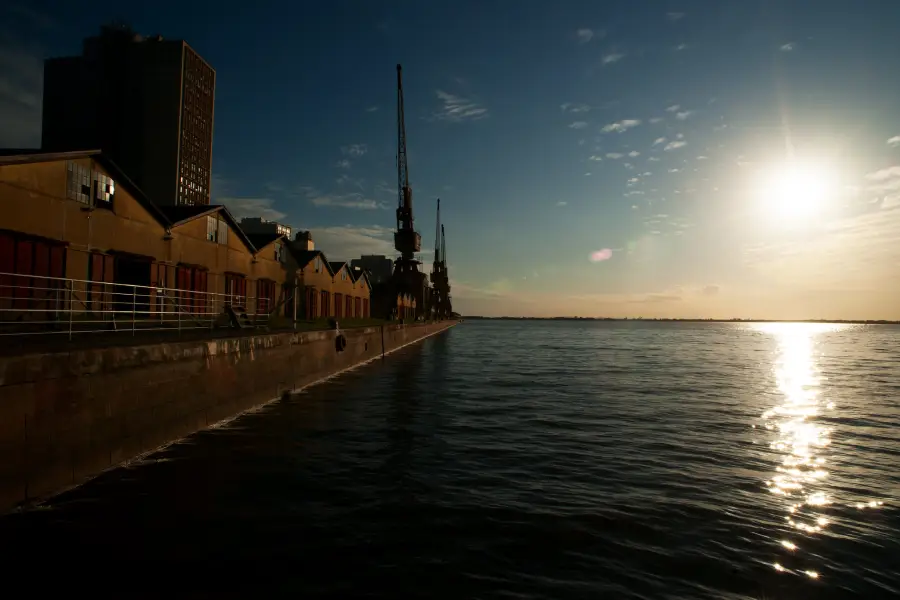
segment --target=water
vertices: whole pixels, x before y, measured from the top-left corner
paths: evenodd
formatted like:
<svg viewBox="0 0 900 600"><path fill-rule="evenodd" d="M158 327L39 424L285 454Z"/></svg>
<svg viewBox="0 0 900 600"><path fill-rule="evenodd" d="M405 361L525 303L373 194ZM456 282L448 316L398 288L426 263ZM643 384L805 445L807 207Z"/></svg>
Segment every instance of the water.
<svg viewBox="0 0 900 600"><path fill-rule="evenodd" d="M46 508L0 519L0 540L17 554L4 565L81 564L83 586L134 595L289 595L308 598L693 598L886 597L900 594L900 407L900 328L881 326L532 322L469 322L448 332L216 430L199 434L137 466L114 471L55 500ZM44 582L61 584L46 570Z"/></svg>

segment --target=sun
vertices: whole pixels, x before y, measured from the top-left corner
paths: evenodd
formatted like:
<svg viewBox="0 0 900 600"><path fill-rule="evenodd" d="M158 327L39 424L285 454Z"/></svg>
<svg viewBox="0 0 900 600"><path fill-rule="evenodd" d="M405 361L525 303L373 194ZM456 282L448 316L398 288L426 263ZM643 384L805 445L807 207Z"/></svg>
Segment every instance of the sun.
<svg viewBox="0 0 900 600"><path fill-rule="evenodd" d="M791 162L774 168L763 178L760 191L762 201L768 217L791 222L797 222L817 216L825 209L834 190L834 184L831 172L825 167L811 163Z"/></svg>

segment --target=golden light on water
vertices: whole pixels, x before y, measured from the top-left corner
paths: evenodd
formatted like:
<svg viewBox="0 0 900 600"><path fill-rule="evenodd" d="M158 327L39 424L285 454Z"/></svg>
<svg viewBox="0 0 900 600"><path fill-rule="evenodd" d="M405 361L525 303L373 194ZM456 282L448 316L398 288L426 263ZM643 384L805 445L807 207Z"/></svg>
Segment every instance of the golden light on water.
<svg viewBox="0 0 900 600"><path fill-rule="evenodd" d="M815 535L821 532L831 523L823 512L832 502L825 483L829 474L827 468L828 458L825 454L831 441L831 430L816 419L824 414L835 409L835 404L822 397L822 388L816 349L817 339L821 334L839 329L843 325L795 323L756 324L758 330L773 335L777 343L777 356L773 364L775 384L779 393L779 402L762 415L765 429L772 432L770 447L780 455L780 461L766 485L769 492L784 499L785 520L798 534ZM792 554L802 554L802 548L797 539L782 539L780 545ZM810 570L794 571L777 562L773 566L779 572L803 573L814 580L819 577L818 571Z"/></svg>

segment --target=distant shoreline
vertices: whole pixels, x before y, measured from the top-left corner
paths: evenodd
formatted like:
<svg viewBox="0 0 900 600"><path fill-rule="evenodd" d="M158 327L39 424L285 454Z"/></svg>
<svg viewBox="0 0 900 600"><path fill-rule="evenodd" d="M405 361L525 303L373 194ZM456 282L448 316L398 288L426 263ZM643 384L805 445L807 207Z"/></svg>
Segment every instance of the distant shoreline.
<svg viewBox="0 0 900 600"><path fill-rule="evenodd" d="M692 322L709 323L820 323L874 325L899 325L900 321L884 320L830 320L824 319L790 320L744 319L716 319L686 318L611 318L589 317L512 317L462 316L462 320L488 320L511 321L597 321L608 322L612 321L619 322Z"/></svg>

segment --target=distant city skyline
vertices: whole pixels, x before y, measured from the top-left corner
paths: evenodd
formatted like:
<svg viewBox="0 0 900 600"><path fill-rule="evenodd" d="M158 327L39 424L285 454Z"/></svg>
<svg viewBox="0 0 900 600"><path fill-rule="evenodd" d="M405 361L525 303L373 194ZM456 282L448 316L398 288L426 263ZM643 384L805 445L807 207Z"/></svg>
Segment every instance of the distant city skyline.
<svg viewBox="0 0 900 600"><path fill-rule="evenodd" d="M43 0L13 1L0 8L0 146L25 147L39 145L43 59L80 53L81 41L117 17L141 33L185 40L217 71L211 202L225 204L236 217L263 217L310 233L333 261L373 254L395 255L391 238L396 202L395 64L403 63L410 178L423 250L433 249L435 199L441 197L454 309L463 314L530 316L900 320L900 82L891 70L900 42L890 26L900 18L900 5L886 0L854 6L835 0L788 0L776 3L729 1L568 2L544 5L461 2L450 8L406 2L376 4L354 1L292 6L240 16L167 2L128 7L103 0L83 6ZM422 252L427 272L432 257Z"/></svg>

